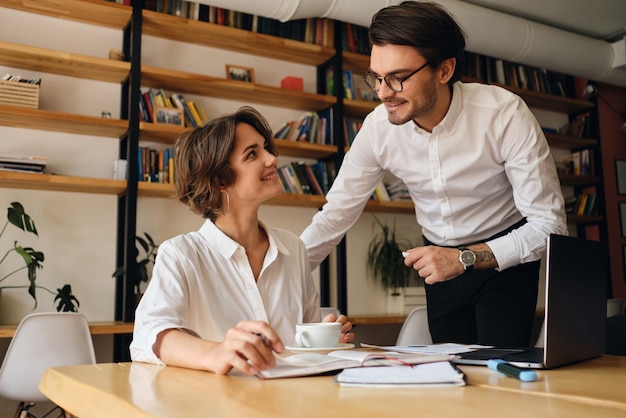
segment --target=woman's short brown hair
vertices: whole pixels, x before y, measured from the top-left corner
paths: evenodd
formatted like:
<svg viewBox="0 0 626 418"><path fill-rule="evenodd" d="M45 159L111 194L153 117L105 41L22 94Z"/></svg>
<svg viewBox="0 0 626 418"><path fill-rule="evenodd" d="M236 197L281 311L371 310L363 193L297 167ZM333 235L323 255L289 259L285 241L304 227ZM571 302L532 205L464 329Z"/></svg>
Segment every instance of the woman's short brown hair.
<svg viewBox="0 0 626 418"><path fill-rule="evenodd" d="M220 194L220 187L230 186L235 180L235 176L229 163L229 159L235 144L235 129L237 124L245 123L251 126L265 139L267 148L272 154L277 155L277 151L272 139L273 135L269 122L255 109L248 106L243 106L233 113L222 116L212 120L202 127L183 133L177 140L174 146L174 174L176 197L182 202L190 207L192 211L214 221L222 209Z"/></svg>

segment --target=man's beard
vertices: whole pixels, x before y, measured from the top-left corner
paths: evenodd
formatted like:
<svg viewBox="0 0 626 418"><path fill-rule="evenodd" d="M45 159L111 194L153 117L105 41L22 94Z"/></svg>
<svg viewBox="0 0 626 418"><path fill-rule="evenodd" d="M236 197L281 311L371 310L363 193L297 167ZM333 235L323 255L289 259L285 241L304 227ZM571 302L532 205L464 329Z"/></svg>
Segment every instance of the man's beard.
<svg viewBox="0 0 626 418"><path fill-rule="evenodd" d="M423 116L433 109L438 99L436 84L432 79L426 84L424 85L423 94L423 100L413 105L415 106L409 109L409 113L404 116L394 113L388 112L388 118L389 122L395 125L400 125Z"/></svg>

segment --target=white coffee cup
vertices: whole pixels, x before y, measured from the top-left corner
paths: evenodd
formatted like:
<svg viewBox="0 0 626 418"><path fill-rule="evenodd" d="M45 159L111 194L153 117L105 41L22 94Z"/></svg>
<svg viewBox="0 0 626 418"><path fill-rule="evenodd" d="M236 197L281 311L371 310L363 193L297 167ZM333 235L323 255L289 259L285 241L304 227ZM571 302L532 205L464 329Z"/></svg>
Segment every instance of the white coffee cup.
<svg viewBox="0 0 626 418"><path fill-rule="evenodd" d="M342 329L342 324L335 322L318 322L314 323L296 324L296 343L300 346L310 348L329 348L338 346Z"/></svg>

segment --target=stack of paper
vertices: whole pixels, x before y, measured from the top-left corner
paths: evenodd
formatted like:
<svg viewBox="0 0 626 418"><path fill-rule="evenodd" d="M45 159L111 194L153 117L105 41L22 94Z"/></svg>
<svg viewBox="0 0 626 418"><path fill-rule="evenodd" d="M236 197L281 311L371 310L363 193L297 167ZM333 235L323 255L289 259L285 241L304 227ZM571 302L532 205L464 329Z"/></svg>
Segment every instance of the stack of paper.
<svg viewBox="0 0 626 418"><path fill-rule="evenodd" d="M370 367L355 368L345 369L335 377L340 386L353 387L431 387L454 386L465 386L464 374L450 362L435 362L408 366L392 366Z"/></svg>

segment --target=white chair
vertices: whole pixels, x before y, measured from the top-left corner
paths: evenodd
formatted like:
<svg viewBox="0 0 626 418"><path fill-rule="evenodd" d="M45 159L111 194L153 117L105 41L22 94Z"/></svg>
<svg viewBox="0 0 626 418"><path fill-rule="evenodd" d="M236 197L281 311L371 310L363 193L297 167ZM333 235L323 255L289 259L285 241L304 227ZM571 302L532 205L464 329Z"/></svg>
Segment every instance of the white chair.
<svg viewBox="0 0 626 418"><path fill-rule="evenodd" d="M396 345L417 345L424 344L424 345L433 344L429 329L427 315L427 306L420 306L411 310L404 322L397 338Z"/></svg>
<svg viewBox="0 0 626 418"><path fill-rule="evenodd" d="M0 397L20 402L15 416L35 418L28 410L37 402L49 401L47 397L41 393L38 387L42 376L47 368L61 366L96 363L92 338L89 329L88 323L84 315L70 312L48 312L27 315L19 324L9 346L0 369Z"/></svg>

